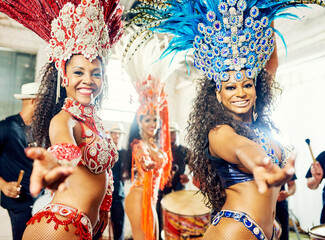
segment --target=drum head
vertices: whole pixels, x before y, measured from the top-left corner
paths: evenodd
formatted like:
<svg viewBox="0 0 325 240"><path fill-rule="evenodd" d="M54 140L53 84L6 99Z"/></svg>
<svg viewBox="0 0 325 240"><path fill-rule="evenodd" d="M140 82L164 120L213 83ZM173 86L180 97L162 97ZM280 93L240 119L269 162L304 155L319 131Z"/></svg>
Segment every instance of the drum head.
<svg viewBox="0 0 325 240"><path fill-rule="evenodd" d="M321 224L323 225L318 225L311 228L310 228L308 232L309 232L310 237L312 237L314 239L325 239L325 224Z"/></svg>
<svg viewBox="0 0 325 240"><path fill-rule="evenodd" d="M195 216L204 215L208 213L210 213L210 209L206 207L203 201L204 196L199 192L192 190L182 190L180 191L176 191L169 194L164 197L163 198L161 202L162 208L163 208L168 211L177 214L187 216Z"/></svg>

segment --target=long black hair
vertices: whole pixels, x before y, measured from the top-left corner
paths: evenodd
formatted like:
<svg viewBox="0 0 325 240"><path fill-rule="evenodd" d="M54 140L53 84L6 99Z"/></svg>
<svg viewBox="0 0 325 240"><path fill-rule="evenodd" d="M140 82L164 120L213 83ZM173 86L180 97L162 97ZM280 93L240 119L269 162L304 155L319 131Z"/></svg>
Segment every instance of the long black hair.
<svg viewBox="0 0 325 240"><path fill-rule="evenodd" d="M253 139L253 130L242 122L235 119L232 113L224 109L222 103L219 103L216 97L216 87L214 82L206 78L202 78L197 85L197 95L193 102L192 110L189 116L186 139L190 147L189 166L195 177L199 180L202 193L207 197L208 205L212 205L214 209L220 209L224 204L226 197L225 193L216 170L205 156L204 151L205 145L209 132L217 126L225 124L230 126L235 130L237 134L244 136L250 139ZM253 123L267 131L275 128L270 118L272 107L272 89L277 88L272 77L266 70L262 70L257 78L257 83L255 88L257 97L256 102L256 111L258 115L258 120Z"/></svg>

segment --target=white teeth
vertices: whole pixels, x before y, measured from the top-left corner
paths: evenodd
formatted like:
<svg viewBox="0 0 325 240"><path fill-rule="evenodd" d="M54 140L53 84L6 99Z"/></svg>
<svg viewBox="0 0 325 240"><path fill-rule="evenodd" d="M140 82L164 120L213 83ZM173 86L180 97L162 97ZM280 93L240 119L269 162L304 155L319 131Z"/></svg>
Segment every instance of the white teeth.
<svg viewBox="0 0 325 240"><path fill-rule="evenodd" d="M237 101L232 103L235 105L238 106L244 106L248 104L248 101Z"/></svg>
<svg viewBox="0 0 325 240"><path fill-rule="evenodd" d="M79 89L79 92L84 93L92 93L92 89Z"/></svg>

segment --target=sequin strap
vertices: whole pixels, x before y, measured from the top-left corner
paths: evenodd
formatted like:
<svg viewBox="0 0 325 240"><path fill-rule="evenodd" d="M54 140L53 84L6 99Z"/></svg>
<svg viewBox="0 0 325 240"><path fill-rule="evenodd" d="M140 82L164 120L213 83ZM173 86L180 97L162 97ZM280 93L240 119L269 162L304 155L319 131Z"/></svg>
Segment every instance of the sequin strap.
<svg viewBox="0 0 325 240"><path fill-rule="evenodd" d="M60 165L67 167L75 167L80 162L81 158L81 152L80 148L73 144L67 143L60 143L58 144L52 145L52 146L48 148L48 150L57 160Z"/></svg>
<svg viewBox="0 0 325 240"><path fill-rule="evenodd" d="M111 169L110 169L108 173L108 187L105 195L100 207L100 210L109 212L112 204L112 196L114 189L113 181L113 177Z"/></svg>
<svg viewBox="0 0 325 240"><path fill-rule="evenodd" d="M43 217L47 218L46 224L54 220L55 224L54 229L58 231L59 225L64 226L65 231L69 232L69 225L71 224L76 228L75 235L79 236L80 240L92 240L92 227L90 219L88 218L86 214L82 212L78 213L78 210L74 208L59 204L49 204L41 210L34 215L27 223L27 225L33 224L36 222L40 222ZM56 215L62 216L66 218L65 220L58 219Z"/></svg>
<svg viewBox="0 0 325 240"><path fill-rule="evenodd" d="M217 214L213 219L212 223L215 227L218 224L222 217L231 218L232 218L237 221L242 222L246 228L250 230L255 237L260 240L267 240L267 238L264 233L260 226L247 214L243 212L227 210L221 210L221 211L217 213Z"/></svg>

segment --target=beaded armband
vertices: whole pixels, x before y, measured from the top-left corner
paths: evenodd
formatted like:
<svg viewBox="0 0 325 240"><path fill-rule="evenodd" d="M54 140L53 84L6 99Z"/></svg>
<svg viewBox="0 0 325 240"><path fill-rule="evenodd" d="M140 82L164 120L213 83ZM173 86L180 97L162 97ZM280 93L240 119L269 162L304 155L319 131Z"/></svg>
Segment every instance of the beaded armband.
<svg viewBox="0 0 325 240"><path fill-rule="evenodd" d="M65 143L61 143L53 145L47 150L57 159L58 163L62 166L69 167L76 167L80 160L82 155L81 152L80 148L73 144Z"/></svg>

